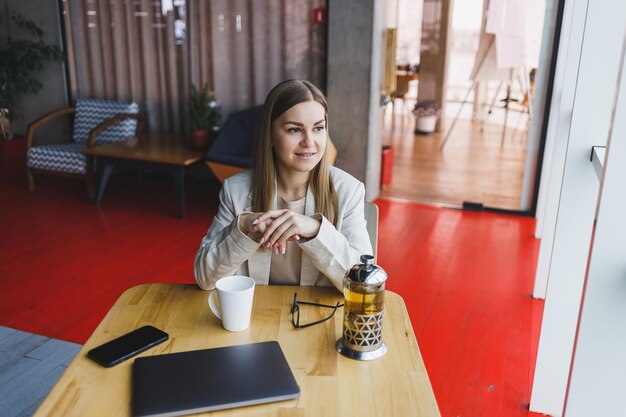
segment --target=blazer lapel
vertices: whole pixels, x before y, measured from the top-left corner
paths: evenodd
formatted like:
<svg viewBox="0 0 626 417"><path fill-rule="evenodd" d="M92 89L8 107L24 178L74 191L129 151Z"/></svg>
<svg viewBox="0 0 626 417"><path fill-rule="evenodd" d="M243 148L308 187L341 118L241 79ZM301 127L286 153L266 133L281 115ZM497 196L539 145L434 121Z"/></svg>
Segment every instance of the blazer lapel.
<svg viewBox="0 0 626 417"><path fill-rule="evenodd" d="M314 286L319 275L319 272L313 263L312 259L303 252L302 251L300 274L300 285L307 286ZM307 189L305 204L305 215L308 216L315 214L315 201L310 186Z"/></svg>
<svg viewBox="0 0 626 417"><path fill-rule="evenodd" d="M251 210L253 205L253 190L251 189L248 194L247 196L247 200L246 205L247 203L246 209L243 211L248 211L249 208L251 212Z"/></svg>

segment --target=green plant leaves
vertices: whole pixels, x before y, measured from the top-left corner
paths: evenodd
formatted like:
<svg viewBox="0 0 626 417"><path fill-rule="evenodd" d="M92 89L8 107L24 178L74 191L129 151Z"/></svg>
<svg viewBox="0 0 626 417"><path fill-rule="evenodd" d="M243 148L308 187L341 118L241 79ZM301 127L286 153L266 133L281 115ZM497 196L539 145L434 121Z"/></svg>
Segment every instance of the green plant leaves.
<svg viewBox="0 0 626 417"><path fill-rule="evenodd" d="M200 90L192 83L189 99L189 113L192 130L209 129L219 123L220 117L219 109L216 102L213 94L208 88L208 84L204 84Z"/></svg>
<svg viewBox="0 0 626 417"><path fill-rule="evenodd" d="M11 19L16 23L17 27L21 29L25 29L33 35L41 38L44 34L43 30L36 25L32 20L28 19L21 15L17 13L11 13Z"/></svg>
<svg viewBox="0 0 626 417"><path fill-rule="evenodd" d="M36 94L44 86L33 75L44 68L44 62L57 61L63 59L64 55L59 47L46 44L43 39L44 32L32 20L28 19L17 13L12 13L11 18L17 28L23 30L28 35L36 37L36 40L26 39L17 39L11 36L0 37L0 109L10 108L17 94Z"/></svg>

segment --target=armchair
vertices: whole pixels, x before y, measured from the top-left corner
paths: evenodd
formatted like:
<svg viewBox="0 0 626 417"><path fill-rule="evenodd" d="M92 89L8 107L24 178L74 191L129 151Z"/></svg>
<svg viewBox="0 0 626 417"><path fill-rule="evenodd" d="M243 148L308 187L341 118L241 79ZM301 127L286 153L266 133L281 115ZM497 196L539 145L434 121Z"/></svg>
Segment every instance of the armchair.
<svg viewBox="0 0 626 417"><path fill-rule="evenodd" d="M136 103L96 99L78 99L75 107L67 107L53 112L37 120L29 125L27 133L27 180L30 191L34 190L34 174L48 174L75 177L84 177L86 181L86 188L89 198L93 198L94 193L93 176L93 158L84 154L83 149L101 144L130 139L142 131L144 124L144 120ZM71 143L56 144L39 146L35 145L35 131L53 119L66 114L74 114L73 134Z"/></svg>

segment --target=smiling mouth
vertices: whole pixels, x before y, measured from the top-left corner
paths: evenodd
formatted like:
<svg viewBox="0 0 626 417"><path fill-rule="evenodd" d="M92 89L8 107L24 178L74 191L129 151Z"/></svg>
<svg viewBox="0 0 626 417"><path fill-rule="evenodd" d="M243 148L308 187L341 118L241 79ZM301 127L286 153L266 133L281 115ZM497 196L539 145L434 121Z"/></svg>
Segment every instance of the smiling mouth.
<svg viewBox="0 0 626 417"><path fill-rule="evenodd" d="M315 155L317 153L313 152L307 152L303 153L295 153L298 157L307 158L309 158Z"/></svg>

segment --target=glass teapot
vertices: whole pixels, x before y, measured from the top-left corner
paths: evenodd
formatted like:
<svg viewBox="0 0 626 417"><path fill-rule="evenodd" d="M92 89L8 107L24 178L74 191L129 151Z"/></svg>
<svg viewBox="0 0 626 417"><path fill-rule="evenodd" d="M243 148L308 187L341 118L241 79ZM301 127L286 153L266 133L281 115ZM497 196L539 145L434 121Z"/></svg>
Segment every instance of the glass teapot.
<svg viewBox="0 0 626 417"><path fill-rule="evenodd" d="M382 268L374 264L374 257L370 255L361 255L361 263L354 266L347 272L343 282L344 306L344 314L342 338L337 341L336 348L339 353L352 359L361 360L374 360L386 354L387 348L382 339L382 323L384 307L384 292L387 275Z"/></svg>

